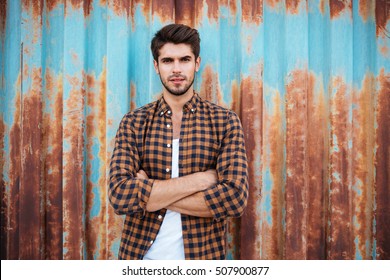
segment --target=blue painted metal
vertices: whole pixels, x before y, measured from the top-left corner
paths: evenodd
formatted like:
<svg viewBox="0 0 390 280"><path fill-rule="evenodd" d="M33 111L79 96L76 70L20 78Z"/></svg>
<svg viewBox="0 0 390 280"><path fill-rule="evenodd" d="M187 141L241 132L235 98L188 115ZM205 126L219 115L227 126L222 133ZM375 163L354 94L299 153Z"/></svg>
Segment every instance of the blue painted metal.
<svg viewBox="0 0 390 280"><path fill-rule="evenodd" d="M158 98L162 86L154 71L149 46L153 34L164 25L175 21L192 25L199 30L201 37L201 68L195 82L195 88L203 97L234 110L240 115L246 136L250 175L250 198L247 210L242 218L229 221L228 259L390 259L389 239L390 197L388 176L390 79L390 7L388 1L289 0L181 1L141 1L92 0L8 1L0 3L0 64L1 70L0 99L1 237L2 259L32 258L43 259L116 259L124 217L116 216L107 201L108 165L118 124L125 113Z"/></svg>

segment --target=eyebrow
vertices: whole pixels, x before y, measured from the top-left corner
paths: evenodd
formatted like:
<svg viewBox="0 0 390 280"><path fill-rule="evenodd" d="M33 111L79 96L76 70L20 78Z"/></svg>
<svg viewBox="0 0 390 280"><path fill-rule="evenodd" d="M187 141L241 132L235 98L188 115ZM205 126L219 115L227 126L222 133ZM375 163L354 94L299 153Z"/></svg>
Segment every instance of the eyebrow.
<svg viewBox="0 0 390 280"><path fill-rule="evenodd" d="M167 57L163 57L162 56L161 61L164 60L172 60L175 58L168 56ZM188 58L191 59L193 58L189 55L185 55L187 56L180 57L179 60L188 59Z"/></svg>

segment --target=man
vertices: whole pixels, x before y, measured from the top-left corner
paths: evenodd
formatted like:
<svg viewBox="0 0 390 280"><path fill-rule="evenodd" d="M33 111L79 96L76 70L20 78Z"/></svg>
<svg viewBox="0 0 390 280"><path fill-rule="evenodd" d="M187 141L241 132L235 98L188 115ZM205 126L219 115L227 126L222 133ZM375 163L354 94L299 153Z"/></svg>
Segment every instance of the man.
<svg viewBox="0 0 390 280"><path fill-rule="evenodd" d="M239 119L235 113L202 99L193 91L193 82L200 65L200 39L197 30L178 24L171 24L157 32L151 43L155 71L159 75L164 88L160 99L126 114L120 123L110 167L109 199L117 214L126 214L119 253L119 259L225 259L226 217L240 217L246 205L248 196L247 163L242 129Z"/></svg>

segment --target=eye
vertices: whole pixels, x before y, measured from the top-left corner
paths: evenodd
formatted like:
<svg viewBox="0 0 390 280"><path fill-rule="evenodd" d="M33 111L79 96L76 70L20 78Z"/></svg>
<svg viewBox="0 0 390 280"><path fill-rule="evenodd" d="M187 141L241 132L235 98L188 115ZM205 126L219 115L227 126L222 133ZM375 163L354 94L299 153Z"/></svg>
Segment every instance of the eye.
<svg viewBox="0 0 390 280"><path fill-rule="evenodd" d="M163 58L161 61L162 63L167 64L172 62L173 60L170 58Z"/></svg>
<svg viewBox="0 0 390 280"><path fill-rule="evenodd" d="M182 57L182 61L187 62L191 61L191 57L187 56L183 58Z"/></svg>

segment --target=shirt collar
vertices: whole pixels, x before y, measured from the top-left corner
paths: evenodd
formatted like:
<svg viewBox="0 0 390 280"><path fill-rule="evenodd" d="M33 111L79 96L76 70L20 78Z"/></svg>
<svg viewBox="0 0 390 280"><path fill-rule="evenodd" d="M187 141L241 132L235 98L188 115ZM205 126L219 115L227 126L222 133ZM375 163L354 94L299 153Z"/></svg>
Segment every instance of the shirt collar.
<svg viewBox="0 0 390 280"><path fill-rule="evenodd" d="M198 103L200 99L199 95L195 92L192 98L183 106L183 111L186 112L196 113ZM161 98L159 100L157 110L159 116L167 115L171 115L172 114L170 106L168 105L163 96L161 96Z"/></svg>

